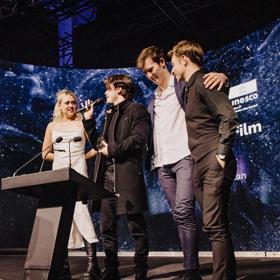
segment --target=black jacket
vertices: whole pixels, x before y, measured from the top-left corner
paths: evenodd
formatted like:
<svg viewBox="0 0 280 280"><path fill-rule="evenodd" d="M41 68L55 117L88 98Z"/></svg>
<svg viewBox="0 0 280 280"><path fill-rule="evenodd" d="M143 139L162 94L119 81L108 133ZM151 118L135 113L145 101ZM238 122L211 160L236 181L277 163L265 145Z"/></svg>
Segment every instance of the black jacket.
<svg viewBox="0 0 280 280"><path fill-rule="evenodd" d="M115 165L115 190L120 196L117 201L117 215L139 213L147 210L147 198L144 177L142 160L146 149L150 126L150 122L149 115L145 106L127 100L122 102L115 107L117 116L115 123L113 124L114 132L114 137L113 141L108 143L108 150L109 156L113 161ZM99 153L96 158L94 174L94 181L102 184L105 165L104 167L105 157ZM106 136L108 132L108 128L112 117L112 111L109 110L106 115L106 119L102 131L101 135ZM96 130L94 121L85 121L84 124L86 130L96 137L96 133L92 133L92 130Z"/></svg>

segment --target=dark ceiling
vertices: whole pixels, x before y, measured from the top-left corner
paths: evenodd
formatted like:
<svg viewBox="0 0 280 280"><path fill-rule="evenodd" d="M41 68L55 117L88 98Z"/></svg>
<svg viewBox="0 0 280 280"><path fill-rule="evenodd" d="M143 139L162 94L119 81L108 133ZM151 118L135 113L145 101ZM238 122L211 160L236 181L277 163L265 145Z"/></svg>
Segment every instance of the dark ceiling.
<svg viewBox="0 0 280 280"><path fill-rule="evenodd" d="M226 1L216 0L94 0L97 10L97 17L95 21L76 27L73 33L73 54L74 68L110 68L134 66L137 55L141 49L152 44L158 45L168 51L174 42L183 39L195 40L201 43L205 50L217 48L253 32L280 17L280 0L230 0ZM0 0L0 59L24 63L53 66L58 66L58 41L57 22L52 11L45 8L40 1L33 0L11 1L18 2L10 14L3 14L3 4L10 1ZM61 6L69 15L79 1L70 0L63 0Z"/></svg>

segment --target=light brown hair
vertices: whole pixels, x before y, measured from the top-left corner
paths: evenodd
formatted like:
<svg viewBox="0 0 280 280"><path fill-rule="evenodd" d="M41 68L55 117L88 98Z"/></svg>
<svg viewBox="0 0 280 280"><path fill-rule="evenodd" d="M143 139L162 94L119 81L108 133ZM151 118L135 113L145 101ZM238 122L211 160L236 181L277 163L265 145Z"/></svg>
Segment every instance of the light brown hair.
<svg viewBox="0 0 280 280"><path fill-rule="evenodd" d="M142 50L137 59L137 63L136 64L139 69L143 69L144 67L145 60L149 57L155 62L159 64L160 63L160 59L165 59L165 55L163 50L160 48L156 46L151 46Z"/></svg>
<svg viewBox="0 0 280 280"><path fill-rule="evenodd" d="M184 40L183 40L174 45L173 48L168 53L168 55L171 59L174 54L177 57L182 57L180 56L185 55L187 57L194 63L201 67L202 67L203 63L203 50L200 44L199 44L195 42Z"/></svg>

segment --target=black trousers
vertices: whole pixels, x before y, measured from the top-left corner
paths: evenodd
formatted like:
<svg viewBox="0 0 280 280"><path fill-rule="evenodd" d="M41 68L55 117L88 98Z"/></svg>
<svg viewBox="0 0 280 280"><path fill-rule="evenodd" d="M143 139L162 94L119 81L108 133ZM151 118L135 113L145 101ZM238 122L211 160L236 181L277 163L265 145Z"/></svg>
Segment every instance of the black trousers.
<svg viewBox="0 0 280 280"><path fill-rule="evenodd" d="M212 246L213 258L213 280L236 280L236 262L230 233L228 225L228 207L230 191L231 186L236 173L236 162L233 156L229 159L226 162L225 168L222 168L216 157L216 153L214 150L198 163L194 163L193 170L193 186L195 196L201 208L203 216L203 230L208 236Z"/></svg>
<svg viewBox="0 0 280 280"><path fill-rule="evenodd" d="M101 205L101 232L103 245L106 257L105 260L105 267L108 269L113 268L117 268L119 265L117 253L118 253L118 246L117 225L119 216L117 216L116 211L116 206L117 198L109 198L107 199L103 199ZM147 261L149 250L148 238L145 221L144 217L142 213L138 213L134 214L126 214L128 226L134 242L135 252L134 259L135 267L135 271L143 271L147 270ZM104 187L110 191L113 191L114 175L114 170L113 165L109 165L106 169L104 176Z"/></svg>

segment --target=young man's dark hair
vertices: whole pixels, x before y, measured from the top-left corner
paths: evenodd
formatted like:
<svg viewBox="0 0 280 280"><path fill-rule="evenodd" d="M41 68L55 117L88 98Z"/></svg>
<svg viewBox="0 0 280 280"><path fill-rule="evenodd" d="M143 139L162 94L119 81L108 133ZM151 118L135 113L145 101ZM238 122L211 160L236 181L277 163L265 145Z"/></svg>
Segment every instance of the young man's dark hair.
<svg viewBox="0 0 280 280"><path fill-rule="evenodd" d="M128 76L123 74L119 74L117 75L113 75L109 77L104 80L104 83L107 89L112 85L116 88L118 87L122 88L121 94L125 99L132 100L133 96L135 92L135 86L133 80Z"/></svg>

